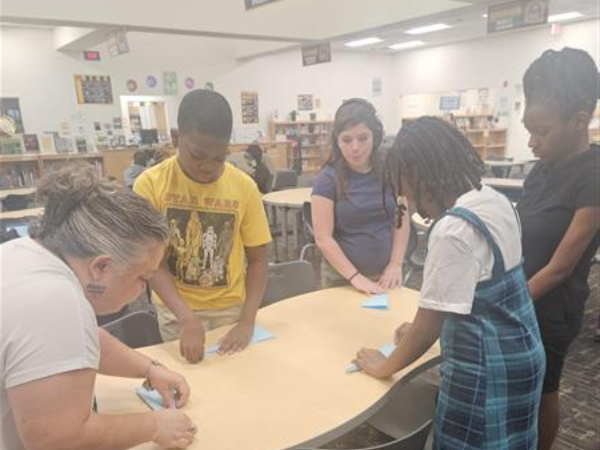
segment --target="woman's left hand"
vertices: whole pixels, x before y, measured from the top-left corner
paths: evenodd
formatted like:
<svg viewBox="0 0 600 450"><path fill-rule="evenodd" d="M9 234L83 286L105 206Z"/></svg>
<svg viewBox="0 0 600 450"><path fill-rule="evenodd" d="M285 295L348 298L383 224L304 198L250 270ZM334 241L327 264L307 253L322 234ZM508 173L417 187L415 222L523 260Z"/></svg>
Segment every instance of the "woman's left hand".
<svg viewBox="0 0 600 450"><path fill-rule="evenodd" d="M179 408L185 405L189 398L190 392L190 388L185 378L178 373L172 371L162 365L151 365L148 374L148 380L153 388L160 393L166 408L171 408L174 399L176 402L176 407Z"/></svg>
<svg viewBox="0 0 600 450"><path fill-rule="evenodd" d="M387 290L395 288L401 286L402 284L403 268L401 264L390 262L381 276L378 281L378 283L382 288Z"/></svg>

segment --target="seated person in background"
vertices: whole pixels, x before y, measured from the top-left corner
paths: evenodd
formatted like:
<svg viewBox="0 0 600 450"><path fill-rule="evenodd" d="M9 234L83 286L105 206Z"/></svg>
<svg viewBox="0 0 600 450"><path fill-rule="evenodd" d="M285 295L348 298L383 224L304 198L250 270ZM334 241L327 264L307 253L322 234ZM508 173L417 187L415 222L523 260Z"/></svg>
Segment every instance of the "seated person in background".
<svg viewBox="0 0 600 450"><path fill-rule="evenodd" d="M124 177L125 186L131 189L136 179L147 167L149 159L149 155L147 151L142 149L134 151L133 158L131 165L125 170L123 175Z"/></svg>
<svg viewBox="0 0 600 450"><path fill-rule="evenodd" d="M254 174L251 175L257 184L259 191L264 194L270 192L272 179L272 174L269 168L265 163L263 159L263 152L259 145L253 144L247 148L246 152L251 158L254 163Z"/></svg>
<svg viewBox="0 0 600 450"><path fill-rule="evenodd" d="M385 181L382 164L379 155L379 147L383 137L383 127L373 106L364 99L353 99L344 102L337 110L333 126L333 152L314 182L312 193L312 215L316 242L324 257L321 271L323 288L350 284L359 291L377 294L402 284L402 267L411 225L406 220L400 228L396 227L397 206L392 189Z"/></svg>
<svg viewBox="0 0 600 450"><path fill-rule="evenodd" d="M270 170L263 160L263 154L260 146L256 144L252 144L243 152L238 152L230 153L227 157L227 161L250 176L255 181L260 192L263 194L270 192L272 180L272 175Z"/></svg>
<svg viewBox="0 0 600 450"><path fill-rule="evenodd" d="M165 341L179 340L180 352L190 362L199 362L204 356L205 330L236 323L220 343L219 353L230 353L242 350L249 344L252 337L256 314L266 287L268 262L267 245L271 239L268 225L260 193L251 178L225 161L232 129L232 111L226 99L216 92L198 89L187 93L181 102L178 113L179 146L178 154L147 170L136 180L134 191L149 200L169 220L170 238L165 260L151 281L151 286L161 299L157 307L161 334Z"/></svg>
<svg viewBox="0 0 600 450"><path fill-rule="evenodd" d="M96 316L117 311L140 294L160 264L169 236L166 221L149 203L129 190L99 178L91 165L82 164L63 168L48 175L39 183L38 194L45 211L41 223L34 236L15 239L0 246L0 257L4 263L0 283L0 304L2 311L0 334L0 447L7 450L126 449L151 441L165 448L186 448L194 438L195 426L182 411L170 408L174 392L178 395L177 406L182 407L188 399L189 387L183 377L123 344L97 325ZM111 376L145 379L160 393L167 408L161 411L130 414L98 414L91 411L97 373Z"/></svg>

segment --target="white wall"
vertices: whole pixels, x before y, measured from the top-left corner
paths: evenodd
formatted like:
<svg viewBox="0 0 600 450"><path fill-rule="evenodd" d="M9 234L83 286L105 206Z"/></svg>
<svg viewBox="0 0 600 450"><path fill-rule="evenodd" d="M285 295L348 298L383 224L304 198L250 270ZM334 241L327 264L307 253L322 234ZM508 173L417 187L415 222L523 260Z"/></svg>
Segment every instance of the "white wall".
<svg viewBox="0 0 600 450"><path fill-rule="evenodd" d="M484 40L467 42L426 49L399 54L395 57L394 68L396 95L424 93L435 93L486 87L495 88L498 96L507 95L511 114L509 118L508 155L517 158L527 158L531 156L527 144L527 134L521 123L521 116L514 111L515 85L520 85L522 77L529 64L545 50L550 48L559 49L565 46L577 47L588 51L598 64L600 57L599 39L600 27L598 21L589 21L564 26L561 35L551 35L548 28L537 29L533 31L500 35Z"/></svg>
<svg viewBox="0 0 600 450"><path fill-rule="evenodd" d="M103 47L101 63L82 61L80 55L67 55L54 50L52 30L8 27L0 28L2 61L0 95L20 97L26 132L59 131L61 122L79 114L86 117L91 128L94 121L111 122L113 117L120 117L119 95L162 95L162 70L176 70L180 81L179 95L167 97L170 124L175 124L177 107L181 98L187 91L183 86L183 79L191 75L199 88L209 81L228 98L234 111L236 128L244 130L257 127L241 125L240 92L244 90L257 91L259 95L260 126L266 133L269 117L275 109L283 120L291 110L297 109L297 94L313 94L322 104L318 114L322 118L332 117L343 98L364 97L375 103L388 133L396 133L400 123L399 110L399 96L405 94L445 92L483 87L494 88L497 96L506 95L512 112L515 89L529 63L547 48L560 48L567 45L585 49L598 61L600 52L598 40L599 26L597 22L584 22L564 27L562 35L552 36L546 28L528 32L508 34L478 41L467 42L391 55L363 53L334 52L332 63L302 68L299 49L243 62L234 61L238 42L203 38L133 33L129 34L130 53L110 60ZM77 105L73 78L75 74L111 74L115 104L111 105ZM513 113L509 121L509 155L519 158L529 156L526 133L521 124L519 115ZM381 77L383 89L382 96L373 97L371 90L373 77ZM151 74L159 78L159 85L152 90L145 85L145 77ZM126 90L126 81L131 78L137 81L139 88L134 94Z"/></svg>
<svg viewBox="0 0 600 450"><path fill-rule="evenodd" d="M280 120L286 120L289 112L297 109L297 94L310 94L321 100L321 107L317 112L319 118L332 118L342 100L353 97L362 97L372 101L378 110L387 129L394 130L396 114L395 106L391 99L393 92L391 84L392 78L392 57L388 55L374 55L363 53L334 53L332 63L303 67L301 62L300 49L257 59L241 64L223 74L216 79L216 88L229 99L234 110L236 124L241 124L240 93L241 89L259 92L259 107L261 126L266 129L271 114L277 109ZM372 97L372 81L374 77L382 77L382 95L376 97ZM304 117L308 118L308 113L303 113Z"/></svg>
<svg viewBox="0 0 600 450"><path fill-rule="evenodd" d="M163 96L161 77L163 69L176 71L179 78L179 95L166 97L170 122L175 126L177 108L181 98L187 91L183 86L183 80L190 75L195 79L196 87L202 87L208 81L213 82L216 89L227 97L234 111L235 127L253 129L257 126L241 126L240 92L244 90L257 91L259 96L260 127L267 133L269 119L273 111L277 110L281 119L297 107L297 94L312 94L323 103L317 114L322 118L330 118L344 98L359 96L373 100L384 120L394 130L397 115L392 97L392 56L357 53L334 54L332 63L302 68L300 49L239 63L234 62L235 41L129 33L130 53L111 59L101 46L102 62L84 62L79 54L68 55L54 50L52 30L8 27L1 29L2 72L1 95L20 97L26 133L41 133L45 131L59 131L62 120L70 121L72 134L76 131L74 115L83 115L87 119L90 133L94 121L111 122L113 117L121 117L119 95ZM77 105L73 78L75 74L111 75L114 99L114 105ZM382 95L371 99L371 83L374 76L382 77ZM145 77L152 74L160 80L158 86L152 89L146 86ZM126 90L127 79L135 79L139 87L134 94Z"/></svg>

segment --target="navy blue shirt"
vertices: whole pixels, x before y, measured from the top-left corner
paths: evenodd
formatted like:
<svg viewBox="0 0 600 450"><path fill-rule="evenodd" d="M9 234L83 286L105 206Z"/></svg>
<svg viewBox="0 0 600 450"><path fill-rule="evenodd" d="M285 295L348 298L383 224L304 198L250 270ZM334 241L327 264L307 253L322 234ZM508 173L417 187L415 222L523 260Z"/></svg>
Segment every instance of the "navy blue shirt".
<svg viewBox="0 0 600 450"><path fill-rule="evenodd" d="M345 255L362 274L368 276L373 276L382 274L390 260L393 243L394 225L397 207L393 197L391 188L386 188L386 205L384 210L382 188L382 178L372 171L364 174L345 168L345 195L341 195L336 192L336 177L335 168L327 165L317 176L311 193L334 201L334 211L335 221L333 237L340 246Z"/></svg>

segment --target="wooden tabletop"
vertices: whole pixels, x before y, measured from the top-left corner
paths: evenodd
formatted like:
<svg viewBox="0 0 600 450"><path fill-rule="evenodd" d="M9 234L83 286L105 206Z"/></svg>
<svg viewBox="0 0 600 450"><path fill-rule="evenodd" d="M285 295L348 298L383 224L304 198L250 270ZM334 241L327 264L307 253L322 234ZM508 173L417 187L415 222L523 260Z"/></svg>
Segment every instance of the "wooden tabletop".
<svg viewBox="0 0 600 450"><path fill-rule="evenodd" d="M283 450L324 434L361 414L385 395L396 380L411 369L439 355L437 344L417 362L390 380L380 381L362 373L346 374L345 369L362 346L377 348L392 341L393 330L404 321L412 321L417 309L418 292L404 288L390 292L390 310L362 309L361 304L367 297L348 287L318 291L280 302L259 310L257 324L276 335L274 340L254 344L241 353L231 356L209 356L199 365L189 365L179 356L178 343L172 342L142 349L144 353L161 361L171 368L185 375L192 388L191 400L184 410L200 429L190 450ZM99 411L103 413L121 413L147 411L146 407L133 391L141 381L98 376L96 389ZM207 332L207 346L215 343L226 332L226 328ZM135 447L139 450L158 449L153 443Z"/></svg>
<svg viewBox="0 0 600 450"><path fill-rule="evenodd" d="M21 219L25 218L41 216L45 210L42 206L37 208L32 208L21 210L0 212L0 220L13 219Z"/></svg>
<svg viewBox="0 0 600 450"><path fill-rule="evenodd" d="M19 188L0 190L0 200L4 200L7 196L12 195L27 195L32 194L36 192L36 188L34 187L28 187L24 188Z"/></svg>
<svg viewBox="0 0 600 450"><path fill-rule="evenodd" d="M311 196L312 188L299 188L277 191L265 194L263 197L263 202L269 205L273 206L288 207L286 208L298 209L302 208L304 202L311 202Z"/></svg>

